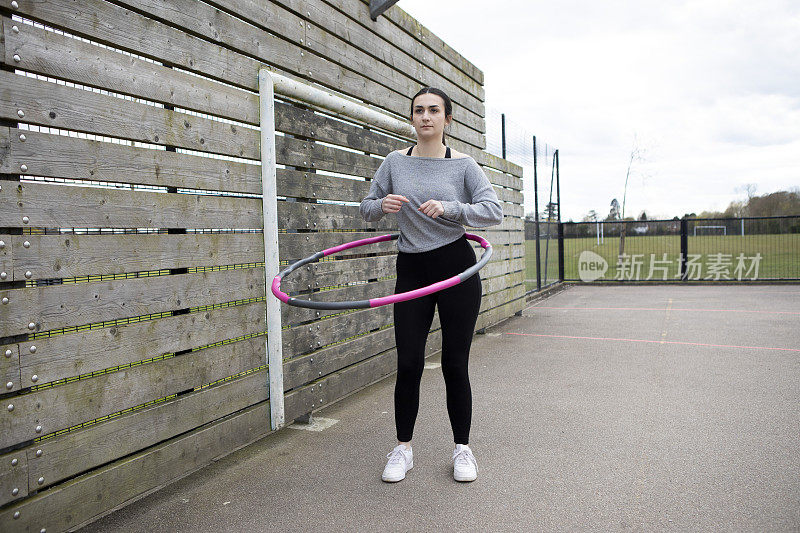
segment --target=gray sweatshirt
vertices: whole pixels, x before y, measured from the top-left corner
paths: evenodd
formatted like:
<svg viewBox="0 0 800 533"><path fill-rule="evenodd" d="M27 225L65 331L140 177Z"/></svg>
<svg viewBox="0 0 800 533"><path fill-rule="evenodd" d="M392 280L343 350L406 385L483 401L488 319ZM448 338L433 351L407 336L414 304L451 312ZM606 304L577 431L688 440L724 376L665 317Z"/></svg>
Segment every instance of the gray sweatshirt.
<svg viewBox="0 0 800 533"><path fill-rule="evenodd" d="M360 204L361 215L367 222L376 222L385 215L381 207L381 201L389 194L401 195L410 200L396 214L399 230L398 248L401 252L418 253L434 249L454 242L465 233L464 225L476 227L488 227L502 222L503 212L495 192L485 174L473 158L469 156L461 158L439 158L411 156L398 152L392 152L384 160L374 175L369 193ZM434 219L418 210L419 206L431 199L441 201L445 213Z"/></svg>

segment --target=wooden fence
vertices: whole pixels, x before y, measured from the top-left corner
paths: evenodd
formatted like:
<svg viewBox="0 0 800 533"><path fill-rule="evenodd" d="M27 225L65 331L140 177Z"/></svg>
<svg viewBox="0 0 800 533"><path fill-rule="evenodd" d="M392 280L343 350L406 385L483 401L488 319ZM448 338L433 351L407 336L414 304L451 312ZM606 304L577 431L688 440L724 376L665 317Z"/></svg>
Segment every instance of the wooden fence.
<svg viewBox="0 0 800 533"><path fill-rule="evenodd" d="M4 0L0 10L0 288L0 372L4 382L0 437L0 528L4 531L62 531L90 521L129 500L183 476L271 431L266 360L257 71L261 66L404 118L409 114L410 97L424 84L443 88L454 101L454 120L448 144L473 156L493 182L506 214L502 225L478 231L494 244L494 260L481 271L484 293L478 329L496 323L523 308L524 248L521 168L486 152L482 73L396 6L372 22L366 0L168 0ZM363 222L357 208L383 155L414 142L276 96L279 251L282 264L344 241L395 229L391 216L376 224ZM286 421L324 406L388 375L396 366L391 307L345 312L328 312L282 306ZM309 267L284 283L287 291L327 291L323 298L362 299L392 293L396 243L382 243L359 255L342 254ZM431 354L441 348L437 318L427 347Z"/></svg>

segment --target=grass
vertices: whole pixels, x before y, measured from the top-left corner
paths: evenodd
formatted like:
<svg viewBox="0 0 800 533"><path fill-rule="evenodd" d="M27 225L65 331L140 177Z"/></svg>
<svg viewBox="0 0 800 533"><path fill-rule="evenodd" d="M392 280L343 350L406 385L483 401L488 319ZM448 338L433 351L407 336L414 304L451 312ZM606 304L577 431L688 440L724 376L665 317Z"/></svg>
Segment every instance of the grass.
<svg viewBox="0 0 800 533"><path fill-rule="evenodd" d="M800 279L800 234L764 234L720 236L715 235L688 237L689 279L695 280L756 279ZM614 280L618 278L628 280L676 280L679 276L680 236L635 236L627 235L625 241L625 252L629 257L618 266L619 237L608 237L598 246L596 237L584 238L566 238L564 242L565 280L579 280L579 259L583 251L591 251L603 258L608 264L608 269L600 280ZM526 278L528 291L536 288L535 241L529 239L526 243ZM558 278L558 261L557 240L550 240L550 247L547 264L548 279ZM545 240L540 243L540 254L543 262L545 255ZM755 258L760 254L760 260Z"/></svg>

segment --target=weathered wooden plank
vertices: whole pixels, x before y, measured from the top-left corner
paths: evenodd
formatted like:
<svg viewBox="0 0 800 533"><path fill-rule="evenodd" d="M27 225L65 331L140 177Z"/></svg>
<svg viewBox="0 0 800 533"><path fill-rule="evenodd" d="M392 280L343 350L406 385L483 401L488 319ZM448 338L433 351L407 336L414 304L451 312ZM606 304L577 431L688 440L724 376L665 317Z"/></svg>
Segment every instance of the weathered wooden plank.
<svg viewBox="0 0 800 533"><path fill-rule="evenodd" d="M7 393L17 391L21 388L21 381L19 347L18 343L12 343L8 344L0 344L0 377L3 388L1 389L3 393Z"/></svg>
<svg viewBox="0 0 800 533"><path fill-rule="evenodd" d="M522 178L509 174L504 173L488 167L484 167L483 170L492 183L498 185L519 191L523 191L523 182Z"/></svg>
<svg viewBox="0 0 800 533"><path fill-rule="evenodd" d="M525 258L520 258L511 260L496 262L491 262L481 270L481 274L482 278L489 278L526 269L525 268Z"/></svg>
<svg viewBox="0 0 800 533"><path fill-rule="evenodd" d="M12 452L0 455L0 463L3 467L0 471L0 506L16 500L21 500L29 494L28 485L28 475L29 467L25 450L16 450ZM3 531L10 531L10 523L4 523Z"/></svg>
<svg viewBox="0 0 800 533"><path fill-rule="evenodd" d="M10 128L0 128L0 145L6 156L0 159L0 173L18 172L22 163L29 167L28 174L47 177L107 181L158 186L166 186L257 194L261 194L260 169L258 165L143 148L138 148L92 140L75 138ZM278 178L285 172L297 173L278 169ZM25 134L26 142L19 141L19 136Z"/></svg>
<svg viewBox="0 0 800 533"><path fill-rule="evenodd" d="M254 233L250 234L185 234L99 235L28 235L14 236L12 241L19 259L16 274L19 279L46 279L169 269L245 264L264 262L263 235Z"/></svg>
<svg viewBox="0 0 800 533"><path fill-rule="evenodd" d="M262 227L261 198L255 198L168 193L137 190L90 187L62 186L56 183L37 183L23 182L14 187L4 187L0 194L0 227L23 226L22 217L27 215L30 227L65 228L227 228L249 229Z"/></svg>
<svg viewBox="0 0 800 533"><path fill-rule="evenodd" d="M10 298L9 304L0 306L0 336L6 336L39 332L79 325L146 315L200 306L265 296L264 268L250 268L222 271L117 280L93 283L83 283L0 290L0 297ZM28 328L29 324L35 325L32 330Z"/></svg>
<svg viewBox="0 0 800 533"><path fill-rule="evenodd" d="M525 276L525 271L519 271L517 272L511 273L500 276L490 278L482 281L484 294L490 294L511 287L518 285L524 282Z"/></svg>
<svg viewBox="0 0 800 533"><path fill-rule="evenodd" d="M103 43L155 59L215 79L253 90L257 90L257 72L265 61L286 73L313 81L363 100L377 102L396 113L405 114L408 97L395 93L387 93L384 87L356 72L342 67L308 50L301 55L301 49L293 44L267 32L257 31L257 37L238 39L238 33L248 33L238 26L236 32L226 32L224 41L208 42L184 31L166 25L118 6L98 0L85 0L79 3L69 0L53 0L45 3L23 0L17 12ZM460 123L454 123L453 135L474 144L484 137L481 133ZM238 41L247 49L245 54L227 48ZM228 15L217 11L211 18L219 24ZM87 16L94 20L103 20L104 24L91 24L86 21ZM147 35L146 47L139 39L139 35ZM205 4L196 4L195 12Z"/></svg>
<svg viewBox="0 0 800 533"><path fill-rule="evenodd" d="M6 44L5 63L24 70L76 83L83 84L137 97L255 125L259 125L258 95L220 83L104 48L26 24L16 23L19 32L11 32L11 21L5 17L3 21ZM15 55L19 57L19 61L12 59Z"/></svg>
<svg viewBox="0 0 800 533"><path fill-rule="evenodd" d="M332 343L343 341L353 336L366 333L392 322L392 310L389 305L376 310L360 310L310 324L301 325L283 330L283 358L290 358L314 350Z"/></svg>
<svg viewBox="0 0 800 533"><path fill-rule="evenodd" d="M0 447L6 447L154 400L214 382L220 379L263 365L266 359L266 347L264 337L256 337L240 341L196 351L165 359L44 389L16 397L14 411L0 419Z"/></svg>
<svg viewBox="0 0 800 533"><path fill-rule="evenodd" d="M34 483L40 476L45 478L44 486L50 486L62 480L138 451L211 422L265 400L269 393L265 371L259 371L197 391L81 429L47 439L25 449L29 463L28 477Z"/></svg>
<svg viewBox="0 0 800 533"><path fill-rule="evenodd" d="M505 216L522 217L524 216L524 207L521 205L515 203L501 202L502 206L503 212Z"/></svg>
<svg viewBox="0 0 800 533"><path fill-rule="evenodd" d="M251 159L260 159L259 134L256 130L110 96L60 85L3 71L0 75L0 117L17 121L19 109L25 113L25 121L37 125L111 136L148 143L163 144L189 149Z"/></svg>
<svg viewBox="0 0 800 533"><path fill-rule="evenodd" d="M494 188L499 200L512 203L521 204L523 203L524 199L522 192L502 187L496 185L492 188Z"/></svg>
<svg viewBox="0 0 800 533"><path fill-rule="evenodd" d="M11 237L11 244L16 251L18 279L45 279L77 277L87 275L116 274L167 269L237 265L263 262L263 238L260 233L230 234L193 234L67 235L23 235ZM300 259L323 249L368 236L375 236L376 233L337 232L333 233L279 233L279 254L281 258ZM370 253L392 251L394 242L372 244L368 250L346 251L339 253L342 257ZM499 237L498 244L508 237ZM109 254L108 249L114 249L114 254Z"/></svg>
<svg viewBox="0 0 800 533"><path fill-rule="evenodd" d="M524 295L525 291L524 284L520 284L488 295L484 295L482 298L480 310L485 311L499 306Z"/></svg>
<svg viewBox="0 0 800 533"><path fill-rule="evenodd" d="M323 230L367 230L374 229L382 232L387 231L397 232L398 227L394 216L386 216L378 222L366 222L362 217L359 210L359 206L348 206L328 204L295 202L278 202L278 222L279 228Z"/></svg>
<svg viewBox="0 0 800 533"><path fill-rule="evenodd" d="M0 159L0 173L17 173L22 163L29 167L29 174L38 176L120 182L136 184L261 194L260 166L256 165L164 151L130 147L110 143L21 130L13 128L0 128L0 147L6 156ZM370 191L368 182L279 168L277 172L277 194L284 196L346 201L361 200ZM27 137L24 143L18 139L23 133Z"/></svg>
<svg viewBox="0 0 800 533"><path fill-rule="evenodd" d="M192 313L118 326L88 330L46 338L20 342L23 355L17 369L29 384L31 375L37 375L39 384L86 374L210 344L226 339L264 332L267 328L263 301L248 304Z"/></svg>
<svg viewBox="0 0 800 533"><path fill-rule="evenodd" d="M13 272L13 257L12 236L8 234L4 234L0 233L0 281L14 281ZM11 187L11 183L7 182L0 182L0 184L4 191ZM22 226L22 221L21 219L14 224L9 224L8 226Z"/></svg>

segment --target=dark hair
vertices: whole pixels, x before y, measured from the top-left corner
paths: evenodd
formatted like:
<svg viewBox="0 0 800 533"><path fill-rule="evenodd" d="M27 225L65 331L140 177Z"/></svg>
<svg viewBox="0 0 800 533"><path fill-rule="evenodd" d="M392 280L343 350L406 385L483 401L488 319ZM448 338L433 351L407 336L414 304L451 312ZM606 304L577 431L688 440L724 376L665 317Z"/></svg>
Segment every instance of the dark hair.
<svg viewBox="0 0 800 533"><path fill-rule="evenodd" d="M411 113L410 115L413 122L413 108L416 97L422 94L431 93L439 96L443 99L445 108L445 118L448 116L452 116L452 101L441 89L430 87L423 87L419 92L415 94L411 101ZM445 134L443 131L442 143L446 145L445 138Z"/></svg>

